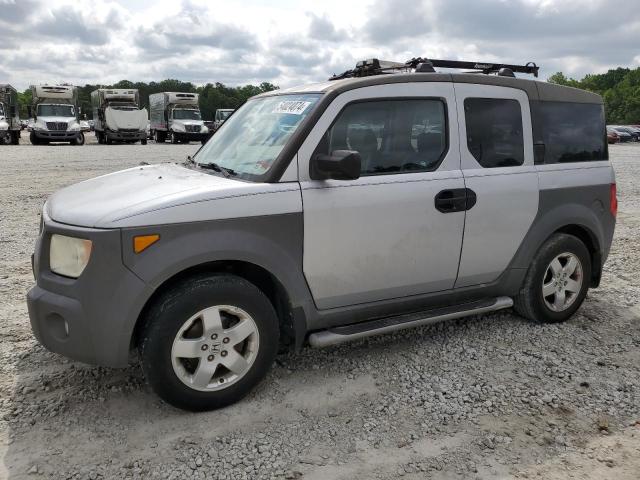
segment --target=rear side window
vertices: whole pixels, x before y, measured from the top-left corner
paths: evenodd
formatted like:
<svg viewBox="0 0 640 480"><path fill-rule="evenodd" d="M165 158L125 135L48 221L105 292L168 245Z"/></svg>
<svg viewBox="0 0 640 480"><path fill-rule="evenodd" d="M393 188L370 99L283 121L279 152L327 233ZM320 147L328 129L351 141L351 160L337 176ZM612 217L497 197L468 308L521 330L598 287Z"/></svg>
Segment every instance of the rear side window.
<svg viewBox="0 0 640 480"><path fill-rule="evenodd" d="M521 108L518 100L508 99L484 98L465 98L464 103L468 150L483 168L489 168L519 166L524 163L524 146Z"/></svg>
<svg viewBox="0 0 640 480"><path fill-rule="evenodd" d="M539 108L540 120L545 151L545 163L577 162L603 160L607 160L608 152L605 137L605 127L604 110L602 105L564 102L540 102Z"/></svg>
<svg viewBox="0 0 640 480"><path fill-rule="evenodd" d="M314 152L328 154L336 150L354 150L359 152L362 160L361 176L426 171L433 171L438 167L447 150L446 110L444 102L439 99L407 99L405 100L386 100L358 102L347 105L338 116Z"/></svg>

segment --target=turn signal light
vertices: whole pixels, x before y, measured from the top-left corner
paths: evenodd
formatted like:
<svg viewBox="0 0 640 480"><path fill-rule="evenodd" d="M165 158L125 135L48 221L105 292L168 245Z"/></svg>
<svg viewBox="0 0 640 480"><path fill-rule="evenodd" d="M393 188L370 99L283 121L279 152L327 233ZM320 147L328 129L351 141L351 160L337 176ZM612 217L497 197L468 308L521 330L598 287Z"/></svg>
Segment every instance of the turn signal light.
<svg viewBox="0 0 640 480"><path fill-rule="evenodd" d="M152 235L148 235L136 236L134 238L134 251L136 254L140 253L158 241L160 237L157 233Z"/></svg>
<svg viewBox="0 0 640 480"><path fill-rule="evenodd" d="M617 216L618 206L617 193L616 188L616 184L614 183L610 185L610 208L611 214L615 217Z"/></svg>

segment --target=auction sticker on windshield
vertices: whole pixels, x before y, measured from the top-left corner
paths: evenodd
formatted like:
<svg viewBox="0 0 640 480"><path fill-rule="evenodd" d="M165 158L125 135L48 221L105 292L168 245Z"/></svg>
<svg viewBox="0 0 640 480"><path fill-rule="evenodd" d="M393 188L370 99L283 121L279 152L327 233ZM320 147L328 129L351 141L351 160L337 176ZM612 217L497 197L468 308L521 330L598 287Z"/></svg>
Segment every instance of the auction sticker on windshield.
<svg viewBox="0 0 640 480"><path fill-rule="evenodd" d="M306 101L280 101L275 107L272 113L279 113L288 114L301 115L312 102Z"/></svg>

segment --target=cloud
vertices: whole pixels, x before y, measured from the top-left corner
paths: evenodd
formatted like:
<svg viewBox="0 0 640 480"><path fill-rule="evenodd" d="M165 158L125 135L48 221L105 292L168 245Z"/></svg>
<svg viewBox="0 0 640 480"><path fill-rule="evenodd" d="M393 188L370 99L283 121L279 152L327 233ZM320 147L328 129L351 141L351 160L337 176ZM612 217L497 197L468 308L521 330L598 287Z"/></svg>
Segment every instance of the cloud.
<svg viewBox="0 0 640 480"><path fill-rule="evenodd" d="M88 45L103 45L109 42L111 36L123 27L123 23L117 11L110 10L103 24L92 20L96 17L91 10L85 14L70 7L60 7L43 15L30 30L33 34L46 36L61 40L76 40Z"/></svg>
<svg viewBox="0 0 640 480"><path fill-rule="evenodd" d="M213 3L209 0L163 0L136 2L125 0L94 0L86 7L76 0L0 0L0 59L1 81L11 83L22 90L32 82L65 81L76 83L107 84L123 79L149 81L172 77L197 83L220 82L233 85L268 81L284 87L324 80L331 75L353 67L357 60L373 57L403 61L415 56L515 63L534 61L540 65L543 78L559 70L576 77L618 66L639 66L640 62L637 46L640 42L640 9L624 8L623 15L613 11L610 2L603 0L473 0L325 0L310 7L285 0L273 0L267 4L254 0Z"/></svg>

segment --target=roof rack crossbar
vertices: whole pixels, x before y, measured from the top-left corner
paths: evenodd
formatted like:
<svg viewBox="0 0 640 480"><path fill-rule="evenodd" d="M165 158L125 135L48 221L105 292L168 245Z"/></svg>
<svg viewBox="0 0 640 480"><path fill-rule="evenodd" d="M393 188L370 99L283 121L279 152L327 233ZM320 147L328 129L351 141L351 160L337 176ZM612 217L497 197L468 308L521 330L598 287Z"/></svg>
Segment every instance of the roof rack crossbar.
<svg viewBox="0 0 640 480"><path fill-rule="evenodd" d="M539 67L534 62L529 62L524 65L503 64L499 63L430 59L418 57L410 60L404 63L381 61L375 58L361 61L357 63L355 68L333 76L329 80L376 75L414 70L425 72L434 71L428 68L417 68L423 66L446 68L472 70L474 73L497 74L503 69L507 69L515 73L531 74L538 78Z"/></svg>

